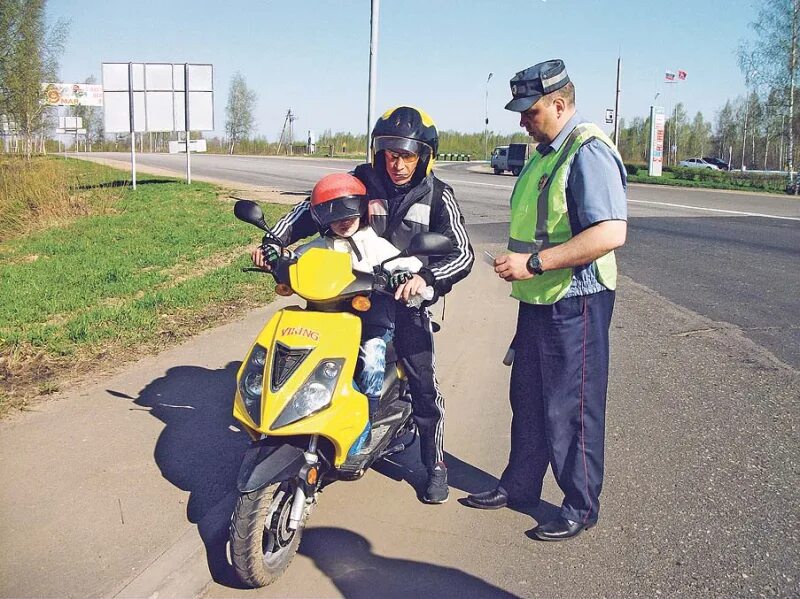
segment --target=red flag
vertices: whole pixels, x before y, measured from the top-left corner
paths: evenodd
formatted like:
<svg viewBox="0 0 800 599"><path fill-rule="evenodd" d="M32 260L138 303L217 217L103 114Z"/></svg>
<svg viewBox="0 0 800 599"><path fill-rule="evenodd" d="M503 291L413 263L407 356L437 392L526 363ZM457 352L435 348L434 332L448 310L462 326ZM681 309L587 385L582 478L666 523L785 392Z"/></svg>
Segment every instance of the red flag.
<svg viewBox="0 0 800 599"><path fill-rule="evenodd" d="M686 71L680 70L677 71L677 76L679 80L685 80L687 76L687 75Z"/></svg>

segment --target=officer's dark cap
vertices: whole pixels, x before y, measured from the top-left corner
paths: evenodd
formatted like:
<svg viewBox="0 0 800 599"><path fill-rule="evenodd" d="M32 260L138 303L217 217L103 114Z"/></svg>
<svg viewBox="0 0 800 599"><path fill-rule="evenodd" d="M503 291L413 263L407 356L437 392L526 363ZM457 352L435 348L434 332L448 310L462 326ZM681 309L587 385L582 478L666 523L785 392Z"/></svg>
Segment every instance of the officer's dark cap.
<svg viewBox="0 0 800 599"><path fill-rule="evenodd" d="M516 74L510 81L510 85L513 98L505 107L508 111L525 112L543 96L564 87L570 80L563 61L559 59L554 59L534 65Z"/></svg>

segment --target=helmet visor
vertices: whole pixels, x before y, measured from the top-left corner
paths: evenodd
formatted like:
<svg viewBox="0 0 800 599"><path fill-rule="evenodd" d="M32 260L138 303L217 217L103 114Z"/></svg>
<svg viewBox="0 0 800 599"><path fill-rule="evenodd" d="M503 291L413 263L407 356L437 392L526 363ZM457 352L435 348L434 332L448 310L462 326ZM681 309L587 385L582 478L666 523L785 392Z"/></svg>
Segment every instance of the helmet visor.
<svg viewBox="0 0 800 599"><path fill-rule="evenodd" d="M361 216L361 209L362 203L366 198L366 196L354 196L356 195L337 198L326 202L311 206L312 215L320 226L326 227L335 221Z"/></svg>
<svg viewBox="0 0 800 599"><path fill-rule="evenodd" d="M418 156L425 156L431 152L431 147L427 144L410 138L391 136L379 136L374 138L374 149L376 153L385 150L391 150L397 152L403 152L416 154Z"/></svg>

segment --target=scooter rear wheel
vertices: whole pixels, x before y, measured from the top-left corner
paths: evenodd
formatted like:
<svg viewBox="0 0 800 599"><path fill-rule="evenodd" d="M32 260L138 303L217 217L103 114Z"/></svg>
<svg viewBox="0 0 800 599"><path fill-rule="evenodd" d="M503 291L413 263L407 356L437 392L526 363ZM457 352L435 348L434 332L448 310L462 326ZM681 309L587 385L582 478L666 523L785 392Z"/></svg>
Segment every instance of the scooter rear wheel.
<svg viewBox="0 0 800 599"><path fill-rule="evenodd" d="M229 534L231 560L237 574L244 583L252 587L261 587L269 585L282 575L297 552L307 516L307 511L296 530L288 529L289 516L294 495L294 485L288 481L270 485L254 492L241 494L238 499L232 516Z"/></svg>

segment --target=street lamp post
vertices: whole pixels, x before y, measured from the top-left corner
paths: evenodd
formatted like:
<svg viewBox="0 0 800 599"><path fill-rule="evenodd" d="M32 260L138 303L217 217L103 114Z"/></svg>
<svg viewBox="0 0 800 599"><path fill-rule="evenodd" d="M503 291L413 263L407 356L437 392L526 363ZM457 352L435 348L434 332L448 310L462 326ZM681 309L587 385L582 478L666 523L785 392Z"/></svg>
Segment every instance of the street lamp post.
<svg viewBox="0 0 800 599"><path fill-rule="evenodd" d="M494 74L490 72L487 78L485 86L485 126L484 137L485 155L485 159L488 160L488 121L489 123L488 114L488 84L493 75Z"/></svg>

